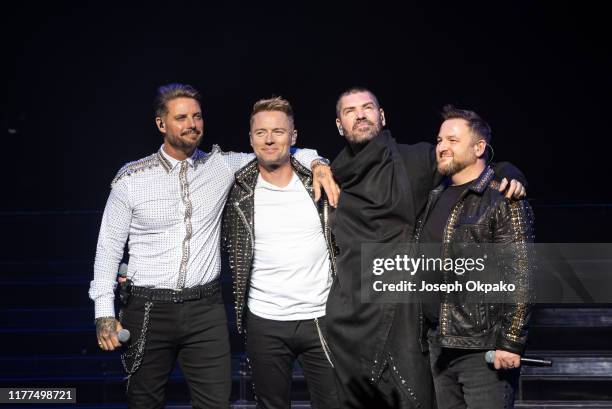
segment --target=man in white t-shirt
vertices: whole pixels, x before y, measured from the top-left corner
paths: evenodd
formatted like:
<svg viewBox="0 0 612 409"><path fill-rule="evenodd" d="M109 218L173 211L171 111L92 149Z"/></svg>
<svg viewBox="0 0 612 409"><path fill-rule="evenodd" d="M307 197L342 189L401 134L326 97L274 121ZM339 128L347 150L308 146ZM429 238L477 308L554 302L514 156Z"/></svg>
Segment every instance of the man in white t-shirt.
<svg viewBox="0 0 612 409"><path fill-rule="evenodd" d="M292 370L296 358L302 368L308 385L313 408L338 408L332 362L324 335L325 306L335 268L334 247L329 224L330 205L325 197L315 202L312 186L313 174L291 156L291 146L295 143L297 132L294 127L292 108L288 101L279 97L255 102L250 120L250 141L257 158L236 172L236 180L227 202L224 219L224 240L228 251L234 284L238 330L246 332L246 345L258 407L267 408L289 408Z"/></svg>

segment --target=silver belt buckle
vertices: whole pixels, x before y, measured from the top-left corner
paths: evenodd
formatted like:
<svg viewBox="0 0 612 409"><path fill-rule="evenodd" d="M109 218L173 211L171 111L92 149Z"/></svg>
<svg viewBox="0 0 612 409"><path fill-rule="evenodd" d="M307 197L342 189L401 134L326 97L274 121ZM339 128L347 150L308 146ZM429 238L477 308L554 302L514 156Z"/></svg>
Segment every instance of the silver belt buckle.
<svg viewBox="0 0 612 409"><path fill-rule="evenodd" d="M172 302L175 303L182 303L183 301L183 297L182 290L173 290L172 293Z"/></svg>

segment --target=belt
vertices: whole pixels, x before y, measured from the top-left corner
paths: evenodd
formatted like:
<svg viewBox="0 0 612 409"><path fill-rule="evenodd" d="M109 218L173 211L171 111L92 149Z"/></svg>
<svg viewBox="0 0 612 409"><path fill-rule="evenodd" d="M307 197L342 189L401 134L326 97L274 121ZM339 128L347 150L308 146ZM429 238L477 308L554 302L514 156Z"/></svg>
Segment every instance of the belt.
<svg viewBox="0 0 612 409"><path fill-rule="evenodd" d="M161 289L133 286L131 289L131 295L135 297L145 298L151 301L164 302L181 303L185 301L196 300L209 297L217 293L220 288L219 280L215 280L207 284L178 290L168 289Z"/></svg>

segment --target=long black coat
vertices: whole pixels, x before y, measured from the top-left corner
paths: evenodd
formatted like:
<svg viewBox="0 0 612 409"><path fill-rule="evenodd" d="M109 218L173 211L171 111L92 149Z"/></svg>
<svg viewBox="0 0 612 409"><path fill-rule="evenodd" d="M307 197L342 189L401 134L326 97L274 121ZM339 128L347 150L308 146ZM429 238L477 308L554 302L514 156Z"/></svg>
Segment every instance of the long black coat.
<svg viewBox="0 0 612 409"><path fill-rule="evenodd" d="M396 386L402 397L403 407L429 408L432 404L432 386L419 305L412 303L393 304L365 303L361 302L361 279L370 279L371 272L361 270L361 244L366 242L399 243L412 241L417 216L424 209L429 191L439 183L441 178L437 173L433 145L426 143L411 145L396 144L389 131L385 131L356 154L347 146L332 163L333 172L342 189L339 205L332 219L332 228L340 252L337 259L337 275L332 285L327 304L327 327L330 346L340 386L339 393L344 407L372 407L353 389L370 390L378 384L381 375L387 366Z"/></svg>

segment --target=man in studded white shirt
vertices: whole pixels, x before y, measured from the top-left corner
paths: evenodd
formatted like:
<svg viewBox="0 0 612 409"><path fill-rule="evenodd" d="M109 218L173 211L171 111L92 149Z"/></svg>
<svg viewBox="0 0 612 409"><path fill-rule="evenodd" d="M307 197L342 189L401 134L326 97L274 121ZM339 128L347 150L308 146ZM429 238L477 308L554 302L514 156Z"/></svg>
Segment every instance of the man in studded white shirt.
<svg viewBox="0 0 612 409"><path fill-rule="evenodd" d="M128 402L130 408L163 408L165 404L165 386L177 359L190 386L193 406L197 408L228 408L231 382L229 345L225 313L219 289L220 256L219 245L222 210L236 170L252 159L253 155L221 152L217 146L209 154L196 149L203 135L203 121L199 92L188 85L170 84L159 89L155 105L157 127L164 137L164 143L157 153L124 166L113 181L101 225L94 268L94 276L89 293L95 304L96 329L99 346L104 350L112 350L120 346L116 333L124 327L130 330L131 337L122 358L128 377ZM130 258L124 302L119 322L115 319L114 292L117 271L127 240ZM322 171L320 181L334 199L337 187L330 184L332 180L328 167L318 166ZM301 150L297 156L308 166L318 158L315 151Z"/></svg>
<svg viewBox="0 0 612 409"><path fill-rule="evenodd" d="M290 147L295 143L296 135L293 122L293 111L288 101L278 97L255 102L250 121L250 141L257 158L236 172L236 182L230 193L224 218L224 236L234 280L238 330L242 331L245 321L246 344L258 408L267 409L284 409L290 407L290 395L292 369L296 358L303 370L309 390L313 408L325 409L338 408L332 363L324 334L325 305L332 281L334 258L334 249L329 222L329 206L326 199L317 204L312 197L312 173L290 156Z"/></svg>

